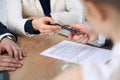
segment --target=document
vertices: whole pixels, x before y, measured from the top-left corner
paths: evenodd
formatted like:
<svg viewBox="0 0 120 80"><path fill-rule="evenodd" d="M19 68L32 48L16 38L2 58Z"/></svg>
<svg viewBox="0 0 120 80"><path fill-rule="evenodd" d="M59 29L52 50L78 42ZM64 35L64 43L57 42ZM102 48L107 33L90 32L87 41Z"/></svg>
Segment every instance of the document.
<svg viewBox="0 0 120 80"><path fill-rule="evenodd" d="M64 40L66 41L63 41L46 50L39 54L46 56L58 59L63 60L67 62L71 62L73 63L80 64L84 63L97 62L95 61L105 63L111 59L111 54L112 56L111 50L108 50L94 47L87 45L82 44L74 42L68 41Z"/></svg>

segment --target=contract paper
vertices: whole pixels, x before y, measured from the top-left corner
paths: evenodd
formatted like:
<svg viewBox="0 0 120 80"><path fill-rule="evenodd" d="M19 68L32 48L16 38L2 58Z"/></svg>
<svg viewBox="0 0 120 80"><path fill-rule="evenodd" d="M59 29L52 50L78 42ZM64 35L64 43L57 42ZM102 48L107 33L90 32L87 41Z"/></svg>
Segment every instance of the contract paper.
<svg viewBox="0 0 120 80"><path fill-rule="evenodd" d="M84 63L97 62L105 63L111 59L111 50L108 50L94 47L78 43L69 41L64 40L66 41L63 41L46 50L41 53L41 55L42 55L58 59L63 60L67 62L70 62L80 64Z"/></svg>

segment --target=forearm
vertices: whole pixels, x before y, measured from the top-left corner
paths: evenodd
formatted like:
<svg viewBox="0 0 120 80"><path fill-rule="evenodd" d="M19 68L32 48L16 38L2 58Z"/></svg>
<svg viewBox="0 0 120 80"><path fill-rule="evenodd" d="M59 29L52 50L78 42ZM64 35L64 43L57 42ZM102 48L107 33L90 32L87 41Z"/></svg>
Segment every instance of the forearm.
<svg viewBox="0 0 120 80"><path fill-rule="evenodd" d="M28 36L25 31L24 27L26 22L28 19L24 19L22 16L22 5L20 0L11 0L9 3L9 0L5 0L6 2L6 9L8 18L7 19L8 25L8 29L12 32L16 34L24 35Z"/></svg>

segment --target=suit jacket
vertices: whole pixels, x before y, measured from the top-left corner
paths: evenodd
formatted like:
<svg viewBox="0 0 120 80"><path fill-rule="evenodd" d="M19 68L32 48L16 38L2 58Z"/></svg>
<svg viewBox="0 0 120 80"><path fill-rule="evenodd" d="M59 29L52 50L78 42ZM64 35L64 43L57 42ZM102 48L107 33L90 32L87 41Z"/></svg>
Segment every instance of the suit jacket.
<svg viewBox="0 0 120 80"><path fill-rule="evenodd" d="M39 0L4 0L6 11L6 12L4 11L5 14L7 11L7 22L6 22L8 26L9 29L13 32L19 34L26 35L28 36L25 31L24 26L26 22L28 17L43 17L45 16L40 3ZM82 22L83 16L83 10L82 6L79 1L80 0L51 0L51 15L53 19L57 22L61 24L63 24L76 23Z"/></svg>
<svg viewBox="0 0 120 80"><path fill-rule="evenodd" d="M10 32L7 28L8 27L5 27L0 21L0 35L7 33L11 33Z"/></svg>

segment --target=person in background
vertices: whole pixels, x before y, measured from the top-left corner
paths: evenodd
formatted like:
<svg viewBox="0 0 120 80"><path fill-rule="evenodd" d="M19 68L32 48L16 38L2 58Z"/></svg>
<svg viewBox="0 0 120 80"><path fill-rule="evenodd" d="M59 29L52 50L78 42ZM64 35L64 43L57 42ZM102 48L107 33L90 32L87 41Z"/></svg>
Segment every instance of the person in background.
<svg viewBox="0 0 120 80"><path fill-rule="evenodd" d="M83 10L82 6L79 2L79 0L46 0L3 0L4 4L6 4L7 5L3 7L7 10L3 13L7 13L7 19L8 29L12 32L18 34L29 36L31 36L37 34L48 34L54 31L55 30L61 29L61 28L57 26L48 25L46 24L50 22L52 24L58 23L64 25L71 23L78 23L82 22L83 16Z"/></svg>
<svg viewBox="0 0 120 80"><path fill-rule="evenodd" d="M54 80L119 80L120 78L120 45L120 4L119 6L120 0L81 0L83 3L85 8L85 12L87 17L87 19L92 26L93 26L95 30L100 32L101 33L107 38L111 39L113 41L114 45L113 49L112 50L112 60L105 64L101 63L99 63L95 61L91 63L84 63L79 66L74 67L70 69L69 69L60 75L55 78ZM78 25L72 25L70 26L74 26L74 30L75 28L80 34L81 28L81 27L79 29ZM81 25L81 24L79 25L80 27ZM73 37L75 36L74 34Z"/></svg>
<svg viewBox="0 0 120 80"><path fill-rule="evenodd" d="M6 27L7 26L4 26L0 21L0 71L8 70L9 71L13 71L17 69L18 68L22 67L22 65L19 60L22 60L26 55L26 54L15 42L17 41L17 37L10 32ZM4 54L4 52L9 54L8 55Z"/></svg>

